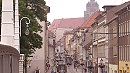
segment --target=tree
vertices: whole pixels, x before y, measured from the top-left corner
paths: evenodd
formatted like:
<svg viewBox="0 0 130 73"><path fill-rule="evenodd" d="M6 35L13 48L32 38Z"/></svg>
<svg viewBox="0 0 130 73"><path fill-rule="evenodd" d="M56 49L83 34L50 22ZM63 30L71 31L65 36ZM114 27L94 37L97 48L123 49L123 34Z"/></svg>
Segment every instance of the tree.
<svg viewBox="0 0 130 73"><path fill-rule="evenodd" d="M25 33L24 33L26 29L26 25L25 24L26 20L23 20L22 23L22 36L20 38L20 49L21 53L23 53L28 56L29 55L33 53L34 53L35 49L40 49L42 44L42 37L37 33L42 32L41 25L37 22L36 18L40 20L41 21L46 21L46 18L47 14L45 10L45 1L43 0L19 0L19 5L20 19L23 17L25 17L25 16L29 18L30 19L30 23L29 25L30 29L30 33L29 35L25 35Z"/></svg>
<svg viewBox="0 0 130 73"><path fill-rule="evenodd" d="M34 53L36 49L40 49L42 45L42 37L37 33L41 33L42 32L41 25L37 22L36 18L41 21L46 21L47 13L45 10L46 4L45 6L45 1L43 0L19 0L19 5L20 19L23 17L28 17L30 20L29 28L30 32L29 35L25 35L25 33L24 33L26 29L26 23L25 25L26 20L23 19L21 22L22 26L21 30L22 29L21 35L22 35L20 38L20 52L24 54L25 54L24 66L25 68L25 73L27 73L27 58L30 54Z"/></svg>
<svg viewBox="0 0 130 73"><path fill-rule="evenodd" d="M43 0L24 0L25 4L26 2L26 7L30 8L30 10L32 10L35 16L36 17L41 21L46 21L47 19L45 18L47 18L46 5L45 6L46 2Z"/></svg>

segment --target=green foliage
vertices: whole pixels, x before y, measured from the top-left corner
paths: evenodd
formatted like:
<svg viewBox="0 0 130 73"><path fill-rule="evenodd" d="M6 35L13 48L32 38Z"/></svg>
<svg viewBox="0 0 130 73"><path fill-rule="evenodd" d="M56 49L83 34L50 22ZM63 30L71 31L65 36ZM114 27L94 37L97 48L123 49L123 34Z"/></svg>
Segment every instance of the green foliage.
<svg viewBox="0 0 130 73"><path fill-rule="evenodd" d="M29 55L33 53L34 53L35 49L40 49L42 45L42 37L37 33L41 33L42 32L41 25L37 22L36 18L40 20L41 21L46 21L46 13L44 9L42 8L46 5L45 4L44 0L19 0L19 7L20 19L23 17L28 17L30 19L29 30L30 31L29 35L25 35L26 25L27 24L25 24L27 20L25 19L24 18L21 22L22 26L22 36L20 38L20 52L26 54L24 55ZM33 7L29 6L32 5L33 5Z"/></svg>
<svg viewBox="0 0 130 73"><path fill-rule="evenodd" d="M46 2L43 0L22 0L26 3L26 7L30 8L30 10L32 10L36 18L37 17L40 21L44 21L42 20L46 21L47 19L46 4L45 6Z"/></svg>

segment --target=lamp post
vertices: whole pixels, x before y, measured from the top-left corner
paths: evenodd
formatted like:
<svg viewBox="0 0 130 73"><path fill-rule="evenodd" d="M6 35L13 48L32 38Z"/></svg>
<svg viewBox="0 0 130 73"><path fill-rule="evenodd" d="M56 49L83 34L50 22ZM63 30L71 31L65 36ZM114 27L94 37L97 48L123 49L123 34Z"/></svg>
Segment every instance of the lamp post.
<svg viewBox="0 0 130 73"><path fill-rule="evenodd" d="M26 25L25 35L29 35L29 29L30 19L27 17L22 17L20 20L20 37L21 35L21 24L23 19L27 19L29 21L27 22L28 21L24 22L27 24ZM27 73L27 56L25 54L25 73Z"/></svg>
<svg viewBox="0 0 130 73"><path fill-rule="evenodd" d="M105 66L103 62L103 59L101 59L99 65L100 69L101 67L102 73L103 73L103 69Z"/></svg>
<svg viewBox="0 0 130 73"><path fill-rule="evenodd" d="M23 19L27 19L29 21L27 22L26 20L25 24L26 22L26 27L25 34L28 35L29 35L29 29L30 19L27 17L22 17L20 20L20 37L21 35L21 24Z"/></svg>

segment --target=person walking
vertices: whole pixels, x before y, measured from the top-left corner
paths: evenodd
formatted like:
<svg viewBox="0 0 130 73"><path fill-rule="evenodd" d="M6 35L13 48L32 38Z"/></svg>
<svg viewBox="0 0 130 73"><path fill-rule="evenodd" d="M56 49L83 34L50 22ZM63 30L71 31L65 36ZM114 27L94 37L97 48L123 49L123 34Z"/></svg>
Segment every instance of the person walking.
<svg viewBox="0 0 130 73"><path fill-rule="evenodd" d="M87 68L85 67L83 68L85 73L87 73Z"/></svg>
<svg viewBox="0 0 130 73"><path fill-rule="evenodd" d="M52 68L51 73L56 73Z"/></svg>
<svg viewBox="0 0 130 73"><path fill-rule="evenodd" d="M74 68L77 72L78 65L78 62L76 61L74 61Z"/></svg>

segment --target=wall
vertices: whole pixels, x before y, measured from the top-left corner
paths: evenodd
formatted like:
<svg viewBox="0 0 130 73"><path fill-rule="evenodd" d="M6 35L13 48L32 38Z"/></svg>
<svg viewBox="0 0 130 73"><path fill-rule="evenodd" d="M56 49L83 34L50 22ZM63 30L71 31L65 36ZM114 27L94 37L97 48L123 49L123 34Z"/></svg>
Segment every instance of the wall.
<svg viewBox="0 0 130 73"><path fill-rule="evenodd" d="M42 43L43 42L42 48L38 49L37 48L34 54L32 54L33 58L32 56L32 61L30 62L30 66L28 66L27 71L27 73L35 73L33 72L37 69L39 69L41 73L45 73L46 68L45 70L46 63L45 65L46 61L46 47L47 49L46 44L47 46L46 42L47 44L46 39L47 41L46 36L48 34L45 34L46 32L45 22L43 21L44 22L39 22L41 26L43 26L42 30L44 31L42 33L38 33L43 37Z"/></svg>
<svg viewBox="0 0 130 73"><path fill-rule="evenodd" d="M109 65L109 73L119 73L117 72L118 70L118 65L110 64Z"/></svg>
<svg viewBox="0 0 130 73"><path fill-rule="evenodd" d="M56 41L57 41L63 37L63 33L66 31L71 31L73 29L69 28L68 29L66 28L57 28L55 32L53 33L56 33Z"/></svg>

